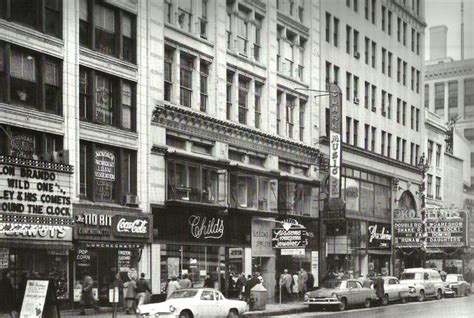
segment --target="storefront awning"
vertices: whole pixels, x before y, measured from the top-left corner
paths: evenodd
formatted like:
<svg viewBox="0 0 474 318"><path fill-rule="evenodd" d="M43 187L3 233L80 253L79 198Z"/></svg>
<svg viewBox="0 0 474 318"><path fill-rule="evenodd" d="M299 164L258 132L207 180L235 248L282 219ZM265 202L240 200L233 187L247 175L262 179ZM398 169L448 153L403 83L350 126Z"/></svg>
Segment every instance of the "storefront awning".
<svg viewBox="0 0 474 318"><path fill-rule="evenodd" d="M72 242L67 242L49 241L43 240L39 241L29 240L0 240L0 247L7 248L24 248L37 249L60 250L72 250L73 246Z"/></svg>

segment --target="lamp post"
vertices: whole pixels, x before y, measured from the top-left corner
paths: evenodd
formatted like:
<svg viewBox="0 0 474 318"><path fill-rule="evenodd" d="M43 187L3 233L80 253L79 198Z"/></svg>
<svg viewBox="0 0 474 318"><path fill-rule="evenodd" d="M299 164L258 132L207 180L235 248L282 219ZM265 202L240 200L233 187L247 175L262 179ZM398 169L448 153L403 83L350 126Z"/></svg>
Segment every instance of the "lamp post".
<svg viewBox="0 0 474 318"><path fill-rule="evenodd" d="M424 152L418 161L417 165L420 170L422 174L422 183L420 187L421 201L421 210L420 208L422 226L421 228L422 232L421 243L422 243L421 247L422 259L422 267L425 268L425 260L427 248L427 237L428 235L426 229L426 188L425 186L426 182L425 177L426 179L426 173L430 166L426 158Z"/></svg>

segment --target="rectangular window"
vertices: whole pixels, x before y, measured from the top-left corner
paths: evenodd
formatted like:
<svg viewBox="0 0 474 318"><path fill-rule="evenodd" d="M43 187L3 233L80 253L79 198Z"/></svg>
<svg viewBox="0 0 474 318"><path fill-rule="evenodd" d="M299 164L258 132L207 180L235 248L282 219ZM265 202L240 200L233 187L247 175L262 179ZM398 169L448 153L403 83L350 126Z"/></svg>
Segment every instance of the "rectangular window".
<svg viewBox="0 0 474 318"><path fill-rule="evenodd" d="M464 97L465 117L468 118L474 118L474 78L464 79Z"/></svg>
<svg viewBox="0 0 474 318"><path fill-rule="evenodd" d="M438 200L439 200L443 199L441 197L441 179L440 177L436 177L435 194L436 197L434 197Z"/></svg>
<svg viewBox="0 0 474 318"><path fill-rule="evenodd" d="M372 24L376 24L376 0L372 0L371 7L371 20Z"/></svg>
<svg viewBox="0 0 474 318"><path fill-rule="evenodd" d="M400 123L401 113L401 101L398 97L397 99L397 106L396 119L397 123Z"/></svg>
<svg viewBox="0 0 474 318"><path fill-rule="evenodd" d="M345 142L348 144L350 144L351 134L351 123L352 119L350 117L346 117L346 128L345 126L346 135Z"/></svg>
<svg viewBox="0 0 474 318"><path fill-rule="evenodd" d="M401 18L397 18L397 41L400 42L401 42L401 27L402 23L401 22Z"/></svg>
<svg viewBox="0 0 474 318"><path fill-rule="evenodd" d="M385 145L386 133L385 131L381 131L381 155L384 156L385 156Z"/></svg>
<svg viewBox="0 0 474 318"><path fill-rule="evenodd" d="M439 169L441 162L441 150L442 146L440 144L436 144L436 159L435 157L436 161L435 160L436 167L438 167Z"/></svg>
<svg viewBox="0 0 474 318"><path fill-rule="evenodd" d="M458 114L458 82L456 81L450 81L448 84L448 113L449 119L456 118Z"/></svg>
<svg viewBox="0 0 474 318"><path fill-rule="evenodd" d="M401 59L399 58L397 58L397 82L400 83L401 79Z"/></svg>
<svg viewBox="0 0 474 318"><path fill-rule="evenodd" d="M386 7L382 5L381 14L381 27L382 31L386 32L385 31L385 26L386 22L385 24L386 14Z"/></svg>
<svg viewBox="0 0 474 318"><path fill-rule="evenodd" d="M326 61L326 69L325 67L326 75L326 82L328 85L331 81L331 76L330 78L332 65L330 62Z"/></svg>
<svg viewBox="0 0 474 318"><path fill-rule="evenodd" d="M389 9L388 11L387 24L387 29L388 35L391 35L392 33L392 13Z"/></svg>
<svg viewBox="0 0 474 318"><path fill-rule="evenodd" d="M442 119L444 116L444 92L445 88L444 83L435 83L435 113L438 114Z"/></svg>
<svg viewBox="0 0 474 318"><path fill-rule="evenodd" d="M388 95L387 98L387 115L388 119L391 119L392 107L392 95L390 94L386 94Z"/></svg>
<svg viewBox="0 0 474 318"><path fill-rule="evenodd" d="M293 138L294 126L294 111L295 107L296 97L287 94L286 97L286 123L287 137L289 138Z"/></svg>
<svg viewBox="0 0 474 318"><path fill-rule="evenodd" d="M350 101L351 99L351 80L352 74L348 72L346 72L346 100Z"/></svg>
<svg viewBox="0 0 474 318"><path fill-rule="evenodd" d="M429 108L429 86L430 85L426 84L424 86L424 106L425 108Z"/></svg>
<svg viewBox="0 0 474 318"><path fill-rule="evenodd" d="M80 91L79 104L80 115L81 121L91 117L92 106L91 89L91 81L89 72L84 68L80 68L80 78L79 84L80 82L79 91Z"/></svg>
<svg viewBox="0 0 474 318"><path fill-rule="evenodd" d="M239 107L238 118L239 123L247 125L248 102L248 98L250 82L250 79L246 78L242 76L239 76L239 82L238 103Z"/></svg>
<svg viewBox="0 0 474 318"><path fill-rule="evenodd" d="M412 129L416 128L414 127L415 123L415 108L412 104L411 108L410 119L410 128Z"/></svg>
<svg viewBox="0 0 474 318"><path fill-rule="evenodd" d="M339 70L340 68L338 66L334 65L334 83L338 85L339 83Z"/></svg>
<svg viewBox="0 0 474 318"><path fill-rule="evenodd" d="M247 21L242 19L243 18L238 18L237 20L238 24L237 37L238 46L238 50L239 54L246 56L248 56L248 28L249 26Z"/></svg>
<svg viewBox="0 0 474 318"><path fill-rule="evenodd" d="M57 37L61 37L61 21L62 1L60 0L37 1L29 0L16 0L4 1L6 0L0 2L0 17L9 17L9 20L27 26L44 33Z"/></svg>
<svg viewBox="0 0 474 318"><path fill-rule="evenodd" d="M299 139L300 141L304 141L305 123L305 113L306 109L307 101L303 99L300 99L299 106Z"/></svg>
<svg viewBox="0 0 474 318"><path fill-rule="evenodd" d="M419 131L419 120L420 110L418 109L416 109L416 114L415 129L417 131Z"/></svg>
<svg viewBox="0 0 474 318"><path fill-rule="evenodd" d="M192 97L192 91L193 87L192 82L192 75L194 68L194 57L185 53L180 52L180 105L187 107L191 107Z"/></svg>
<svg viewBox="0 0 474 318"><path fill-rule="evenodd" d="M376 43L372 41L371 51L372 65L373 68L376 68Z"/></svg>
<svg viewBox="0 0 474 318"><path fill-rule="evenodd" d="M164 100L169 101L171 101L172 95L172 85L173 79L172 72L173 74L172 68L173 62L174 50L170 48L165 46L164 63Z"/></svg>
<svg viewBox="0 0 474 318"><path fill-rule="evenodd" d="M326 42L330 43L331 41L331 13L330 15L327 11L326 13L326 21L325 19L326 25L325 31L326 37Z"/></svg>
<svg viewBox="0 0 474 318"><path fill-rule="evenodd" d="M366 109L369 109L369 100L370 88L370 84L367 82L365 82L364 87L364 105Z"/></svg>
<svg viewBox="0 0 474 318"><path fill-rule="evenodd" d="M359 79L358 77L354 75L353 80L353 96L354 102L355 104L359 104L359 96L358 91L359 83Z"/></svg>
<svg viewBox="0 0 474 318"><path fill-rule="evenodd" d="M226 116L227 120L232 120L233 117L232 112L233 112L232 108L233 94L232 95L233 81L234 73L228 70L226 76Z"/></svg>
<svg viewBox="0 0 474 318"><path fill-rule="evenodd" d="M413 164L417 165L418 164L419 154L419 145L416 145L415 148L415 163Z"/></svg>
<svg viewBox="0 0 474 318"><path fill-rule="evenodd" d="M95 34L95 48L99 51L106 54L111 55L116 55L115 45L116 41L115 13L112 9L98 4L95 4L93 14L94 14Z"/></svg>
<svg viewBox="0 0 474 318"><path fill-rule="evenodd" d="M428 146L427 153L428 151L427 158L427 162L430 166L432 162L432 158L434 146L434 142L430 140L428 140Z"/></svg>
<svg viewBox="0 0 474 318"><path fill-rule="evenodd" d="M414 160L415 150L414 143L410 143L410 165L414 165Z"/></svg>
<svg viewBox="0 0 474 318"><path fill-rule="evenodd" d="M386 106L385 102L386 98L386 92L383 90L382 89L381 96L381 112L383 117L386 117Z"/></svg>
<svg viewBox="0 0 474 318"><path fill-rule="evenodd" d="M406 86L407 64L404 60L403 62L402 77L402 81L403 85L405 85Z"/></svg>
<svg viewBox="0 0 474 318"><path fill-rule="evenodd" d="M419 94L420 80L420 71L416 70L416 93Z"/></svg>
<svg viewBox="0 0 474 318"><path fill-rule="evenodd" d="M353 34L353 52L354 56L358 59L359 54L359 50L358 46L359 42L359 33L358 31L354 29Z"/></svg>
<svg viewBox="0 0 474 318"><path fill-rule="evenodd" d="M364 0L364 11L365 19L368 20L369 20L369 0Z"/></svg>
<svg viewBox="0 0 474 318"><path fill-rule="evenodd" d="M353 145L357 147L358 145L358 130L359 122L358 120L354 120L353 127Z"/></svg>
<svg viewBox="0 0 474 318"><path fill-rule="evenodd" d="M200 64L200 111L205 112L207 111L208 101L208 89L209 67L209 63L201 59Z"/></svg>
<svg viewBox="0 0 474 318"><path fill-rule="evenodd" d="M416 43L416 54L419 55L420 55L420 33L417 32L416 35L417 38Z"/></svg>
<svg viewBox="0 0 474 318"><path fill-rule="evenodd" d="M353 8L355 12L358 12L358 0L353 0Z"/></svg>
<svg viewBox="0 0 474 318"><path fill-rule="evenodd" d="M386 49L384 48L382 48L382 62L381 66L382 70L382 73L385 74L386 58Z"/></svg>
<svg viewBox="0 0 474 318"><path fill-rule="evenodd" d="M346 25L346 52L347 54L351 54L351 42L352 28L348 25Z"/></svg>
<svg viewBox="0 0 474 318"><path fill-rule="evenodd" d="M227 13L226 18L226 38L227 48L228 50L232 49L232 42L231 44L232 38L232 15L231 13Z"/></svg>
<svg viewBox="0 0 474 318"><path fill-rule="evenodd" d="M370 42L369 38L365 37L365 47L364 54L365 60L365 64L369 65L369 54L370 46Z"/></svg>
<svg viewBox="0 0 474 318"><path fill-rule="evenodd" d="M370 126L367 124L365 124L364 129L364 148L365 150L369 150L369 141L370 135L369 137L370 131Z"/></svg>
<svg viewBox="0 0 474 318"><path fill-rule="evenodd" d="M402 115L402 125L405 126L406 124L406 120L407 108L407 104L404 100L403 102Z"/></svg>
<svg viewBox="0 0 474 318"><path fill-rule="evenodd" d="M202 0L202 5L201 7L202 11L201 16L199 19L200 37L204 39L207 39L207 27L208 23L207 19L208 13L207 15L208 7L208 0Z"/></svg>
<svg viewBox="0 0 474 318"><path fill-rule="evenodd" d="M375 152L376 138L376 129L377 128L373 127L371 129L371 151L374 152Z"/></svg>
<svg viewBox="0 0 474 318"><path fill-rule="evenodd" d="M403 45L406 46L407 44L407 23L405 22L403 22Z"/></svg>
<svg viewBox="0 0 474 318"><path fill-rule="evenodd" d="M276 126L277 134L280 135L282 134L281 123L281 115L282 107L281 102L282 104L282 98L283 94L281 91L277 91L277 95L276 112Z"/></svg>
<svg viewBox="0 0 474 318"><path fill-rule="evenodd" d="M401 138L399 137L397 137L396 142L396 160L400 160L400 152L401 142Z"/></svg>
<svg viewBox="0 0 474 318"><path fill-rule="evenodd" d="M88 0L80 0L79 7L79 35L80 45L82 45L86 47L90 47L91 45L91 41L90 43L91 38L90 31L91 33L90 18L88 7Z"/></svg>
<svg viewBox="0 0 474 318"><path fill-rule="evenodd" d="M433 176L429 174L427 176L427 197L431 198L433 197L432 190L432 186Z"/></svg>
<svg viewBox="0 0 474 318"><path fill-rule="evenodd" d="M10 83L11 87L10 92L10 96L12 103L25 106L36 107L38 104L37 95L38 71L37 64L38 60L36 56L28 54L30 53L16 48L11 48L10 69Z"/></svg>
<svg viewBox="0 0 474 318"><path fill-rule="evenodd" d="M261 38L261 30L262 22L263 18L257 18L256 21L255 29L254 46L253 44L254 52L254 58L256 61L260 61Z"/></svg>
<svg viewBox="0 0 474 318"><path fill-rule="evenodd" d="M255 83L255 99L254 103L255 109L255 128L260 129L261 127L261 120L262 112L261 103L261 99L263 84L256 82Z"/></svg>
<svg viewBox="0 0 474 318"><path fill-rule="evenodd" d="M98 73L95 77L96 83L96 88L95 86L96 94L96 105L95 120L99 123L109 125L113 125L115 119L114 116L114 111L113 111L116 106L114 83L112 78L106 76Z"/></svg>
<svg viewBox="0 0 474 318"><path fill-rule="evenodd" d="M413 66L411 69L411 90L414 91L415 89L415 70Z"/></svg>
<svg viewBox="0 0 474 318"><path fill-rule="evenodd" d="M393 134L389 133L387 135L387 157L391 158L391 149L392 135Z"/></svg>
<svg viewBox="0 0 474 318"><path fill-rule="evenodd" d="M387 74L390 78L392 75L392 53L390 52L388 52L387 64L388 64L387 70Z"/></svg>
<svg viewBox="0 0 474 318"><path fill-rule="evenodd" d="M122 58L127 61L134 62L135 42L133 31L134 17L129 14L122 13Z"/></svg>
<svg viewBox="0 0 474 318"><path fill-rule="evenodd" d="M338 37L339 31L339 18L338 20L335 16L334 18L334 26L333 42L334 46L338 47L338 43L339 35Z"/></svg>
<svg viewBox="0 0 474 318"><path fill-rule="evenodd" d="M187 32L191 32L192 30L192 4L190 0L185 0L183 1L179 1L178 10L178 24L180 28L181 29Z"/></svg>
<svg viewBox="0 0 474 318"><path fill-rule="evenodd" d="M134 105L133 100L134 95L132 90L133 90L131 83L123 82L122 87L122 128L128 130L133 130L133 124L135 121L133 117L135 113L133 105Z"/></svg>
<svg viewBox="0 0 474 318"><path fill-rule="evenodd" d="M173 5L172 4L172 0L165 0L165 10L164 8L165 15L165 19L166 23L172 23L172 9ZM83 1L88 1L86 0L80 0Z"/></svg>
<svg viewBox="0 0 474 318"><path fill-rule="evenodd" d="M371 88L371 110L374 112L376 112L376 86L372 85Z"/></svg>

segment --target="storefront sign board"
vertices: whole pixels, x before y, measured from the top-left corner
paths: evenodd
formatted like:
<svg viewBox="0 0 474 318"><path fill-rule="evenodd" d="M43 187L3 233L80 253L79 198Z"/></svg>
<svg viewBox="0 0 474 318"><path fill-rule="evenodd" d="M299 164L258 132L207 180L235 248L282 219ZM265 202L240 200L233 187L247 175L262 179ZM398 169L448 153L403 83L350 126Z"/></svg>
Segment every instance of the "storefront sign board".
<svg viewBox="0 0 474 318"><path fill-rule="evenodd" d="M317 251L311 251L311 273L313 274L314 278L314 283L313 287L318 287L319 285L319 252Z"/></svg>
<svg viewBox="0 0 474 318"><path fill-rule="evenodd" d="M374 249L390 249L392 237L390 228L390 224L369 223L368 230L368 247Z"/></svg>
<svg viewBox="0 0 474 318"><path fill-rule="evenodd" d="M288 248L284 249L281 249L281 255L299 256L304 256L305 254L305 249L303 248Z"/></svg>
<svg viewBox="0 0 474 318"><path fill-rule="evenodd" d="M167 266L168 274L168 278L171 278L172 275L178 276L180 273L180 269L179 271L180 265L180 259L178 258L172 257L168 257L167 260Z"/></svg>
<svg viewBox="0 0 474 318"><path fill-rule="evenodd" d="M0 212L16 214L29 214L51 216L72 217L71 202L71 180L72 174L68 172L58 171L36 167L32 164L29 166L21 166L5 163L0 160Z"/></svg>
<svg viewBox="0 0 474 318"><path fill-rule="evenodd" d="M274 227L275 223L267 219L263 220L256 217L252 219L251 232L251 238L252 256L257 257L265 257L274 256L275 254L272 248L272 231Z"/></svg>
<svg viewBox="0 0 474 318"><path fill-rule="evenodd" d="M119 272L128 272L131 266L132 255L132 251L130 250L118 250L118 264Z"/></svg>
<svg viewBox="0 0 474 318"><path fill-rule="evenodd" d="M298 247L305 248L308 243L306 236L306 230L299 228L290 228L287 230L284 228L273 228L272 245L275 248L296 248Z"/></svg>
<svg viewBox="0 0 474 318"><path fill-rule="evenodd" d="M84 248L78 248L76 252L76 265L79 267L90 267L91 265L91 255L89 254L89 250Z"/></svg>
<svg viewBox="0 0 474 318"><path fill-rule="evenodd" d="M0 222L0 239L5 238L17 239L34 240L44 240L67 241L72 241L72 227L70 226L59 225L39 224L13 223L11 222Z"/></svg>
<svg viewBox="0 0 474 318"><path fill-rule="evenodd" d="M113 234L118 237L141 237L146 238L150 236L150 223L148 218L137 215L113 215L112 222Z"/></svg>
<svg viewBox="0 0 474 318"><path fill-rule="evenodd" d="M242 259L243 257L243 248L229 248L229 258L234 259Z"/></svg>
<svg viewBox="0 0 474 318"><path fill-rule="evenodd" d="M97 179L109 181L115 181L115 153L105 150L96 150L95 157L95 178Z"/></svg>
<svg viewBox="0 0 474 318"><path fill-rule="evenodd" d="M330 92L329 102L330 118L330 143L329 160L330 164L329 171L329 199L341 198L341 178L340 174L341 162L341 150L342 144L341 140L342 126L341 122L342 114L341 90L335 83L331 83L329 88Z"/></svg>
<svg viewBox="0 0 474 318"><path fill-rule="evenodd" d="M462 247L466 245L466 232L465 211L454 208L426 208L426 216L427 248ZM421 247L422 242L421 237L423 236L421 218L413 211L395 211L394 216L394 245L398 248L414 248Z"/></svg>
<svg viewBox="0 0 474 318"><path fill-rule="evenodd" d="M21 309L20 318L31 318L42 317L48 289L49 282L46 280L28 280L27 283Z"/></svg>

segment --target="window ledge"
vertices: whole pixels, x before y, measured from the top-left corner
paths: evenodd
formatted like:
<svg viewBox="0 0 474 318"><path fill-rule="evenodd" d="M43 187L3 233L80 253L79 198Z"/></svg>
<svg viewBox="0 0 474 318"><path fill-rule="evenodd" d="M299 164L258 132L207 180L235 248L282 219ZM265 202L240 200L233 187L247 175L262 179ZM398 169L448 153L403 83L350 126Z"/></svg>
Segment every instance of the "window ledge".
<svg viewBox="0 0 474 318"><path fill-rule="evenodd" d="M225 204L222 205L218 204L214 204L206 203L191 201L187 201L175 199L166 199L165 204L168 205L176 205L189 206L204 207L210 209L220 210L221 209L227 209L229 205Z"/></svg>
<svg viewBox="0 0 474 318"><path fill-rule="evenodd" d="M137 149L138 147L137 142L138 138L138 134L135 132L125 131L111 126L101 125L99 124L81 121L80 124L80 138L100 143L108 142L106 143L117 147L125 147L133 149Z"/></svg>
<svg viewBox="0 0 474 318"><path fill-rule="evenodd" d="M137 80L138 66L135 64L121 60L115 57L98 52L91 49L80 46L80 61L86 63L80 63L82 65L103 71L104 72L121 77L125 77L128 79L136 82Z"/></svg>
<svg viewBox="0 0 474 318"><path fill-rule="evenodd" d="M308 84L304 82L299 81L299 79L290 77L281 73L282 72L277 72L277 75L280 77L290 81L296 84L296 85L303 86L307 88L309 88L309 84Z"/></svg>
<svg viewBox="0 0 474 318"><path fill-rule="evenodd" d="M36 30L22 25L15 22L11 22L0 18L0 28L7 30L13 33L15 38L12 42L13 44L17 44L19 39L23 38L24 42L27 42L29 46L33 46L33 49L39 51L62 58L62 52L64 45L64 41L51 35L46 34ZM34 41L43 42L48 45L53 46L57 48L56 52L49 50L49 48L38 48L32 44L32 40ZM11 36L5 40L12 40Z"/></svg>
<svg viewBox="0 0 474 318"><path fill-rule="evenodd" d="M63 129L64 117L50 113L44 112L31 108L2 103L0 103L0 116L5 124L8 124L16 126L22 123L32 129L37 130L42 130L46 132L51 132L57 134L63 134Z"/></svg>
<svg viewBox="0 0 474 318"><path fill-rule="evenodd" d="M184 35L189 37L200 42L213 48L214 46L214 44L208 40L201 38L200 35L198 36L191 32L188 32L184 31L172 24L167 22L165 22L165 27Z"/></svg>
<svg viewBox="0 0 474 318"><path fill-rule="evenodd" d="M141 211L141 209L124 205L121 205L117 203L112 203L96 201L89 200L84 198L80 198L78 202L74 202L73 204L75 205L79 205L85 207L92 207L96 209L100 207L101 208L109 209L114 211L115 212L121 212L123 211L118 211L116 210L131 211Z"/></svg>
<svg viewBox="0 0 474 318"><path fill-rule="evenodd" d="M263 64L251 58L246 57L239 54L229 49L227 49L227 53L232 56L238 59L243 62L251 64L264 70L266 70L266 66Z"/></svg>

